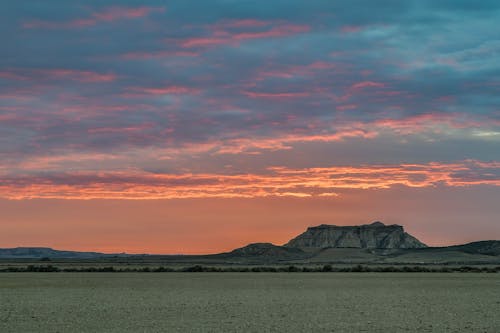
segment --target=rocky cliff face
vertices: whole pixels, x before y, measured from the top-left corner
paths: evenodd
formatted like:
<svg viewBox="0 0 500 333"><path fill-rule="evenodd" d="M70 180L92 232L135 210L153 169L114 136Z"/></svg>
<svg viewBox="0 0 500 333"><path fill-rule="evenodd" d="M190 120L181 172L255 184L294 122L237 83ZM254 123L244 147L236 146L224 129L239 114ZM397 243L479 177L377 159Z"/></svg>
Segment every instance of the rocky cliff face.
<svg viewBox="0 0 500 333"><path fill-rule="evenodd" d="M325 248L329 247L340 248L377 248L396 249L423 248L427 246L414 237L405 232L402 226L396 225L385 225L380 222L375 222L369 225L353 226L320 225L315 227L309 227L305 232L288 242L285 246L295 248Z"/></svg>

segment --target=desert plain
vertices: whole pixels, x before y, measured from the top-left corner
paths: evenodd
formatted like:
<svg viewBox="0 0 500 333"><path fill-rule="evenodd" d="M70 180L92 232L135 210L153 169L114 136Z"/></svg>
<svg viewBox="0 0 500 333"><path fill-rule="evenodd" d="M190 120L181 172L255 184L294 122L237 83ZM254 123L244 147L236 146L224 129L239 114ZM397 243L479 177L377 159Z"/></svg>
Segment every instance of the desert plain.
<svg viewBox="0 0 500 333"><path fill-rule="evenodd" d="M493 332L500 332L500 275L484 273L81 273L0 273L0 332L6 332Z"/></svg>

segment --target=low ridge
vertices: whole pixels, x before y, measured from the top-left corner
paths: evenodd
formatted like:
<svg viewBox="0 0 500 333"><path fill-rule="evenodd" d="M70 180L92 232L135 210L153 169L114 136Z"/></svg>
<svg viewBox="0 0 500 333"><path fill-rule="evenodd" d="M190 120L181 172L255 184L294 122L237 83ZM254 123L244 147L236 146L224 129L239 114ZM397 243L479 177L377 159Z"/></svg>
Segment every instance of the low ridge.
<svg viewBox="0 0 500 333"><path fill-rule="evenodd" d="M234 250L227 254L234 256L239 256L243 257L250 256L257 256L279 258L293 258L302 256L304 253L302 250L294 248L289 248L275 245L271 243L253 243L248 245Z"/></svg>
<svg viewBox="0 0 500 333"><path fill-rule="evenodd" d="M61 258L84 259L89 259L106 257L115 256L129 256L123 253L117 254L108 254L97 252L86 252L72 251L56 250L51 248L43 247L18 247L14 248L0 248L0 258L42 258Z"/></svg>
<svg viewBox="0 0 500 333"><path fill-rule="evenodd" d="M357 226L340 226L323 224L315 227L310 227L303 233L288 242L284 247L297 248L369 248L392 249L401 249L424 248L428 246L404 231L403 227L399 225L386 225L379 221L370 224Z"/></svg>

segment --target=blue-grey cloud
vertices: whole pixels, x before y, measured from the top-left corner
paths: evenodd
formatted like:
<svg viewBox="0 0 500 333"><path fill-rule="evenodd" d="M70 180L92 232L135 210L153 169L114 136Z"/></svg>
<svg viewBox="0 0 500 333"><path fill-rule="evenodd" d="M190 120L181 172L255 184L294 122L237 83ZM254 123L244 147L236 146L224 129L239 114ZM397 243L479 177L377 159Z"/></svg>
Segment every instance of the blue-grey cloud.
<svg viewBox="0 0 500 333"><path fill-rule="evenodd" d="M433 161L449 162L470 159L490 161L500 159L496 146L500 138L500 82L499 41L500 4L496 1L325 1L213 1L149 1L142 5L134 1L37 2L7 3L0 14L0 126L0 156L4 162L0 169L3 174L38 173L36 163L53 171L95 169L111 171L126 167L163 172L209 172L232 173L244 170L264 172L270 166L306 167L374 163L427 163Z"/></svg>

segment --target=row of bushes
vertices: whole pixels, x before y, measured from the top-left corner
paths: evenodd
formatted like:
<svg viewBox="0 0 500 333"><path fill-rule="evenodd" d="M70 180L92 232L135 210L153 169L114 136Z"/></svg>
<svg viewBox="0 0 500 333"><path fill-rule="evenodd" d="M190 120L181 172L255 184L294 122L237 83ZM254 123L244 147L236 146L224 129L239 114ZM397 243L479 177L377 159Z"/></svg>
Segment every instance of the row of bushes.
<svg viewBox="0 0 500 333"><path fill-rule="evenodd" d="M339 267L328 265L313 267L300 267L295 265L274 267L270 266L242 267L219 267L196 265L177 269L162 266L158 267L131 268L101 267L65 268L61 268L51 265L30 265L23 267L9 267L0 269L0 272L420 272L443 273L461 272L494 273L500 272L500 266L494 267L478 267L472 266L450 267L407 266L374 266L358 265L350 267Z"/></svg>
<svg viewBox="0 0 500 333"><path fill-rule="evenodd" d="M283 267L271 267L267 266L249 267L225 267L223 268L197 265L193 266L178 270L178 272L420 272L443 273L461 272L494 273L500 272L500 266L496 267L475 267L471 266L451 267L434 267L412 266L374 266L358 265L350 267L336 267L331 265L327 265L316 267L299 267L294 265Z"/></svg>

